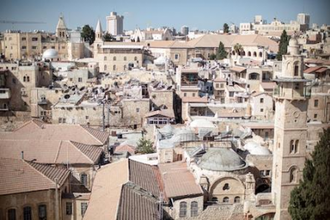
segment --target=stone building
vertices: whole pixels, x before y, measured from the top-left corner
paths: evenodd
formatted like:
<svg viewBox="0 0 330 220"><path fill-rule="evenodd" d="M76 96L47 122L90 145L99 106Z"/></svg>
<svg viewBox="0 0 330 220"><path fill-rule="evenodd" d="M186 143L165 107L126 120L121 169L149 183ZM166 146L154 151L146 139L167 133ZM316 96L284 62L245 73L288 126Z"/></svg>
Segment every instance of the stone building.
<svg viewBox="0 0 330 220"><path fill-rule="evenodd" d="M64 169L52 167L48 165L44 165L21 159L10 159L0 158L0 169L1 177L6 181L1 181L0 202L0 215L1 219L64 219L64 212L62 208L63 200L63 194L67 193L67 194L71 193L70 184L70 171ZM71 215L76 214L76 210L75 213L71 213Z"/></svg>
<svg viewBox="0 0 330 220"><path fill-rule="evenodd" d="M9 60L25 59L30 58L37 58L41 59L41 55L48 49L55 49L58 53L60 58L64 60L71 58L75 59L83 57L84 43L82 42L70 42L67 28L65 24L63 16L60 16L56 29L56 33L55 35L48 33L36 31L34 32L23 32L25 33L11 31L5 32L3 41L4 47L3 51L6 59Z"/></svg>
<svg viewBox="0 0 330 220"><path fill-rule="evenodd" d="M304 79L303 72L303 57L299 52L298 42L294 36L289 42L288 54L283 56L282 67L282 71L274 81L278 84L274 96L276 102L274 148L273 152L274 156L273 161L272 190L274 202L276 205L276 212L275 219L291 219L287 209L289 205L290 193L299 183L299 179L301 179L306 155L307 125L307 114L308 94L305 85L308 80Z"/></svg>

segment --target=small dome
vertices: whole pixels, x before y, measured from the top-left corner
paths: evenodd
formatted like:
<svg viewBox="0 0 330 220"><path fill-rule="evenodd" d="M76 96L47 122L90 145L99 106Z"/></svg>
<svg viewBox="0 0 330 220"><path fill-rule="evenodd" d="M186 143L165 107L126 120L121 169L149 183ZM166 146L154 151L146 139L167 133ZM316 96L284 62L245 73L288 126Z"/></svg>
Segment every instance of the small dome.
<svg viewBox="0 0 330 220"><path fill-rule="evenodd" d="M54 49L47 49L43 54L43 58L46 59L53 59L58 58L58 52Z"/></svg>
<svg viewBox="0 0 330 220"><path fill-rule="evenodd" d="M295 37L291 37L290 41L289 42L289 46L298 46L298 42L296 38Z"/></svg>
<svg viewBox="0 0 330 220"><path fill-rule="evenodd" d="M255 155L268 155L272 154L270 152L266 147L262 147L261 145L257 143L252 141L253 142L248 142L248 143L244 145L244 149L248 150L250 154Z"/></svg>
<svg viewBox="0 0 330 220"><path fill-rule="evenodd" d="M200 162L199 160L198 164L202 169L212 170L215 171L232 171L241 169L246 167L246 163L240 158L238 154L231 149L229 148L211 148L202 156Z"/></svg>
<svg viewBox="0 0 330 220"><path fill-rule="evenodd" d="M215 125L210 121L203 119L195 119L197 120L193 120L190 124L190 127L195 128L215 128Z"/></svg>

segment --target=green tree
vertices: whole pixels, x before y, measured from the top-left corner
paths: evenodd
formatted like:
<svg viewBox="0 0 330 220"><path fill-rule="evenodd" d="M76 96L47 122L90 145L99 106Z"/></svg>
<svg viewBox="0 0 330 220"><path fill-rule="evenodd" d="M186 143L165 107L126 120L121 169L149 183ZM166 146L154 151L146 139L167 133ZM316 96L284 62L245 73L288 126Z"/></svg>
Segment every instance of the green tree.
<svg viewBox="0 0 330 220"><path fill-rule="evenodd" d="M211 60L215 60L216 59L216 55L213 53L209 55L209 59Z"/></svg>
<svg viewBox="0 0 330 220"><path fill-rule="evenodd" d="M93 43L95 39L95 33L93 29L93 28L88 25L85 25L82 30L81 35L82 39L83 38L85 42L89 42L90 45L93 44Z"/></svg>
<svg viewBox="0 0 330 220"><path fill-rule="evenodd" d="M311 156L311 160L307 159L305 162L305 166L303 170L303 175L302 179L299 184L291 193L290 203L288 210L293 220L309 220L330 219L330 127L326 130L325 130L319 141L315 147L314 151Z"/></svg>
<svg viewBox="0 0 330 220"><path fill-rule="evenodd" d="M110 33L106 32L108 33L104 34L103 39L106 43L107 42L113 41L113 38Z"/></svg>
<svg viewBox="0 0 330 220"><path fill-rule="evenodd" d="M150 140L143 138L142 137L139 141L138 145L136 149L136 152L139 153L143 154L154 153L154 151L152 143Z"/></svg>
<svg viewBox="0 0 330 220"><path fill-rule="evenodd" d="M229 27L227 23L224 23L223 28L223 33L229 33Z"/></svg>
<svg viewBox="0 0 330 220"><path fill-rule="evenodd" d="M216 56L217 61L218 60L221 60L227 57L228 54L225 49L224 44L220 41Z"/></svg>
<svg viewBox="0 0 330 220"><path fill-rule="evenodd" d="M289 43L290 37L291 36L288 36L286 31L284 29L281 35L279 46L279 48L276 59L281 61L282 59L282 55L285 55L287 52L287 48Z"/></svg>
<svg viewBox="0 0 330 220"><path fill-rule="evenodd" d="M234 50L237 55L239 55L239 53L241 53L243 49L242 45L241 45L238 43L237 42L234 46Z"/></svg>

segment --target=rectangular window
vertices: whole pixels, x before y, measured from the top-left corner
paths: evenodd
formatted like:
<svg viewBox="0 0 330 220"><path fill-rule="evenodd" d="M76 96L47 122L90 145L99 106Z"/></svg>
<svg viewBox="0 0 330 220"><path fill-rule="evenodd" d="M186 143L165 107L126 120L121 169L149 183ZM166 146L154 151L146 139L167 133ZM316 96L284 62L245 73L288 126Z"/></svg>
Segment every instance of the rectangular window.
<svg viewBox="0 0 330 220"><path fill-rule="evenodd" d="M37 37L33 37L32 40L33 41L38 41L38 38Z"/></svg>
<svg viewBox="0 0 330 220"><path fill-rule="evenodd" d="M72 215L72 203L70 202L66 202L66 215Z"/></svg>
<svg viewBox="0 0 330 220"><path fill-rule="evenodd" d="M138 108L136 108L136 112L139 112L141 110Z"/></svg>
<svg viewBox="0 0 330 220"><path fill-rule="evenodd" d="M78 82L82 82L82 78L80 76L78 79Z"/></svg>
<svg viewBox="0 0 330 220"><path fill-rule="evenodd" d="M262 108L261 107L260 112L264 112L264 109Z"/></svg>
<svg viewBox="0 0 330 220"><path fill-rule="evenodd" d="M29 207L24 207L23 212L23 219L26 220L32 220L32 214L31 207L27 206Z"/></svg>
<svg viewBox="0 0 330 220"><path fill-rule="evenodd" d="M229 92L229 97L234 97L234 92Z"/></svg>
<svg viewBox="0 0 330 220"><path fill-rule="evenodd" d="M82 204L81 202L81 214L83 217L87 209L87 205L88 207L87 203L83 202Z"/></svg>
<svg viewBox="0 0 330 220"><path fill-rule="evenodd" d="M37 49L37 46L32 46L32 49Z"/></svg>
<svg viewBox="0 0 330 220"><path fill-rule="evenodd" d="M9 209L8 212L8 220L16 220L16 209Z"/></svg>
<svg viewBox="0 0 330 220"><path fill-rule="evenodd" d="M318 103L319 101L318 100L314 100L314 107L318 107Z"/></svg>
<svg viewBox="0 0 330 220"><path fill-rule="evenodd" d="M217 83L216 86L216 88L219 88L219 83Z"/></svg>
<svg viewBox="0 0 330 220"><path fill-rule="evenodd" d="M220 88L224 88L224 84L222 82L220 85Z"/></svg>
<svg viewBox="0 0 330 220"><path fill-rule="evenodd" d="M22 49L26 49L26 46L22 46Z"/></svg>
<svg viewBox="0 0 330 220"><path fill-rule="evenodd" d="M314 119L318 118L317 117L317 114L314 114Z"/></svg>
<svg viewBox="0 0 330 220"><path fill-rule="evenodd" d="M260 103L264 103L264 99L262 98L260 98Z"/></svg>
<svg viewBox="0 0 330 220"><path fill-rule="evenodd" d="M188 96L187 95L187 93L184 93L184 97Z"/></svg>
<svg viewBox="0 0 330 220"><path fill-rule="evenodd" d="M26 37L22 37L22 41L26 41Z"/></svg>
<svg viewBox="0 0 330 220"><path fill-rule="evenodd" d="M47 46L43 46L43 49L47 49Z"/></svg>

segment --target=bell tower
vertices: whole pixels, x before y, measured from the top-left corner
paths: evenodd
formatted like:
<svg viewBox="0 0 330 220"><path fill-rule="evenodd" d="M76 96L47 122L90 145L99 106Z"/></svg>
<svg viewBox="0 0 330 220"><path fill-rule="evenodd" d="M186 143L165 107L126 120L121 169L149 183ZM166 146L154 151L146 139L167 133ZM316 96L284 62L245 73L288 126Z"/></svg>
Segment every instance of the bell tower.
<svg viewBox="0 0 330 220"><path fill-rule="evenodd" d="M58 39L64 41L62 40L67 40L67 28L65 24L63 15L61 14L59 18L58 23L56 29L56 36Z"/></svg>
<svg viewBox="0 0 330 220"><path fill-rule="evenodd" d="M275 126L273 158L272 193L274 203L276 206L276 211L275 220L282 220L291 219L288 209L290 198L290 194L294 187L298 185L299 180L302 176L302 171L304 167L306 152L307 124L307 107L309 95L306 85L307 80L303 77L303 57L300 55L298 43L295 37L292 37L289 42L288 50L288 54L283 55L282 66L282 72L276 76L274 80L277 85L274 92L274 97L276 102L275 115Z"/></svg>

